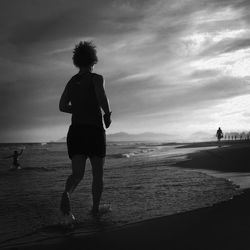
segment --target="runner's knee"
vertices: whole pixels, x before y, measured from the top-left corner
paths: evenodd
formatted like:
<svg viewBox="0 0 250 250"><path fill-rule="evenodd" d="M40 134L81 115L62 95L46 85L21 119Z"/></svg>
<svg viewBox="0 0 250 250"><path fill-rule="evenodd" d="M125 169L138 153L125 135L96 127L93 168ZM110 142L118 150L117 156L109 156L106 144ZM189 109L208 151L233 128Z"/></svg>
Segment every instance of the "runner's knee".
<svg viewBox="0 0 250 250"><path fill-rule="evenodd" d="M76 171L71 174L73 175L71 175L74 180L78 181L82 180L83 176L84 176L84 172L82 171Z"/></svg>

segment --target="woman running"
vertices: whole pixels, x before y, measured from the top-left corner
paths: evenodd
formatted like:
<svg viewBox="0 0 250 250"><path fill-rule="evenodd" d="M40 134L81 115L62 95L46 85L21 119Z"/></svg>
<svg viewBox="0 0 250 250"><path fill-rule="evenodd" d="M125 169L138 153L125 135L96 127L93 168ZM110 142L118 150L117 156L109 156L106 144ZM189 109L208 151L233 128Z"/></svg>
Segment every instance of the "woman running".
<svg viewBox="0 0 250 250"><path fill-rule="evenodd" d="M73 222L75 219L71 212L70 201L70 196L84 176L86 160L89 158L91 163L93 180L92 183L92 193L93 201L92 214L96 216L99 212L99 206L103 188L103 170L106 152L106 138L104 126L103 125L102 112L106 129L111 125L111 112L108 99L105 92L103 76L92 72L94 67L98 60L96 53L96 46L91 42L84 41L75 46L73 54L73 63L80 71L70 79L65 88L60 100L59 107L60 111L72 114L71 124L68 131L67 140L68 155L72 162L72 173L68 178L66 182L65 189L62 195L60 209L64 216L65 223Z"/></svg>

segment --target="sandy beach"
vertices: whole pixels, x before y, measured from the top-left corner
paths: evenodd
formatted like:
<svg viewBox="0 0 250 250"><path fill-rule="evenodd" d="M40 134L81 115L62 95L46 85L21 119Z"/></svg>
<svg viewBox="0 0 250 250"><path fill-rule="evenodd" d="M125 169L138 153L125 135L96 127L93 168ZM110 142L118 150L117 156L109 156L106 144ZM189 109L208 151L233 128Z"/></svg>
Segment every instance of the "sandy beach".
<svg viewBox="0 0 250 250"><path fill-rule="evenodd" d="M172 166L197 171L204 171L220 178L227 178L234 182L242 190L241 194L228 201L222 202L212 206L191 211L130 224L125 226L112 228L88 236L79 234L74 234L74 232L66 232L64 236L60 238L43 241L36 240L30 246L19 244L11 247L11 249L97 249L205 249L250 249L250 240L249 236L250 228L250 193L248 180L250 169L250 161L249 157L250 143L246 141L237 142L221 142L221 147L217 147L212 149L207 149L197 152L189 154L186 161L178 162ZM188 148L217 146L217 144L212 142L206 143L185 144L182 148Z"/></svg>

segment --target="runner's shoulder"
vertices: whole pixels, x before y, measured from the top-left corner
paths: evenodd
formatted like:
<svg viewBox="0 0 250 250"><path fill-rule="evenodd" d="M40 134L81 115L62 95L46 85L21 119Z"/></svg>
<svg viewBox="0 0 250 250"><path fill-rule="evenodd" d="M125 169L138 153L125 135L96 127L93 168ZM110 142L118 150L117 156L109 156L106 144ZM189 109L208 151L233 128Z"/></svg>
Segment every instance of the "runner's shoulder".
<svg viewBox="0 0 250 250"><path fill-rule="evenodd" d="M104 79L103 75L101 75L96 73L92 73L92 74L95 79L102 80Z"/></svg>
<svg viewBox="0 0 250 250"><path fill-rule="evenodd" d="M96 73L92 73L95 84L103 84L104 82L104 77L101 75Z"/></svg>
<svg viewBox="0 0 250 250"><path fill-rule="evenodd" d="M70 79L67 84L69 86L76 82L77 81L79 81L79 75L77 74L75 75L73 75Z"/></svg>

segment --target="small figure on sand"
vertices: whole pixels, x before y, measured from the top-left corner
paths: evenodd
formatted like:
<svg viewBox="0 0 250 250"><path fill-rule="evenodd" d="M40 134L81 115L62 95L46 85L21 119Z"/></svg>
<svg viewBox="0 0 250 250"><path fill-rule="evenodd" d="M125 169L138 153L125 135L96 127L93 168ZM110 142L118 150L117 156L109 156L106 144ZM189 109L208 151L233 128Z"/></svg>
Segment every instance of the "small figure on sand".
<svg viewBox="0 0 250 250"><path fill-rule="evenodd" d="M13 162L11 168L10 166L10 170L16 170L21 169L21 167L18 161L19 156L21 156L23 152L23 149L21 149L21 150L18 154L18 151L16 150L12 153L14 154L6 157L4 157L4 159L13 158Z"/></svg>
<svg viewBox="0 0 250 250"><path fill-rule="evenodd" d="M104 210L110 210L110 207L99 206L103 188L103 171L106 153L106 139L105 130L103 124L103 120L106 128L110 127L111 121L111 112L108 99L105 92L103 76L92 72L94 65L98 60L95 47L92 42L81 42L74 48L73 59L73 63L80 70L77 74L73 76L67 84L61 97L59 107L60 111L72 114L71 124L67 136L67 141L68 155L72 162L72 173L67 179L64 191L62 195L60 209L63 215L62 225L73 226L75 218L71 212L70 200L70 196L84 176L86 161L89 157L92 167L92 175L93 177L92 186L93 206L90 213L95 216L99 215ZM102 110L104 114L102 118Z"/></svg>
<svg viewBox="0 0 250 250"><path fill-rule="evenodd" d="M216 133L216 136L219 143L220 141L223 137L223 133L220 127L219 127Z"/></svg>

